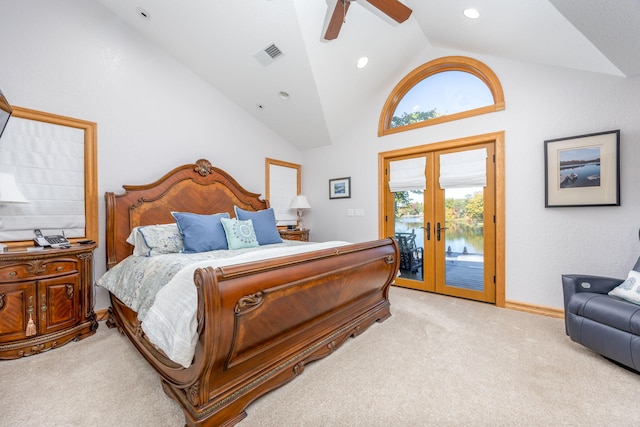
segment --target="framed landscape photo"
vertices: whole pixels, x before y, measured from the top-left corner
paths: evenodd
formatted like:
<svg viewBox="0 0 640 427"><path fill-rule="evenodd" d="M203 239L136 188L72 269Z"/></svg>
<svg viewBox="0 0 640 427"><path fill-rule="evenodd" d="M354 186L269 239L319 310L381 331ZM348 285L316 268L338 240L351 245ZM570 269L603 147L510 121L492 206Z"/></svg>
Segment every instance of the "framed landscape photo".
<svg viewBox="0 0 640 427"><path fill-rule="evenodd" d="M330 199L351 198L350 177L344 177L346 178L329 179L329 193Z"/></svg>
<svg viewBox="0 0 640 427"><path fill-rule="evenodd" d="M603 132L550 140L545 141L545 207L598 206L620 206L620 156L619 152L620 138L620 130Z"/></svg>

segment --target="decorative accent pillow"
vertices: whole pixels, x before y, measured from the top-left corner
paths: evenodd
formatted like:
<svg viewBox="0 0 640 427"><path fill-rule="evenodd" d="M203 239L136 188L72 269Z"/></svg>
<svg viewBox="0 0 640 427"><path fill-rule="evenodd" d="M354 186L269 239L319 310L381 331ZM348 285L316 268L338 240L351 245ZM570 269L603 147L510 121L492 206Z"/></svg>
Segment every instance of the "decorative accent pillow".
<svg viewBox="0 0 640 427"><path fill-rule="evenodd" d="M160 254L175 253L180 253L183 249L183 238L176 224L168 224L164 226L143 226L139 228L139 233L142 237L149 250L145 256L151 256Z"/></svg>
<svg viewBox="0 0 640 427"><path fill-rule="evenodd" d="M253 224L251 220L242 220L222 218L221 222L225 232L229 249L239 249L259 246L254 229Z"/></svg>
<svg viewBox="0 0 640 427"><path fill-rule="evenodd" d="M148 246L144 236L140 233L142 229L147 229L147 236L155 232L168 235L176 233L180 241L179 245L182 247L182 238L175 223L170 224L162 224L146 226L139 226L134 228L126 240L130 244L134 247L133 256L151 256L160 253L170 253L168 252L157 252L152 253L152 248ZM155 242L154 248L158 249L162 244L156 243L154 237L150 239Z"/></svg>
<svg viewBox="0 0 640 427"><path fill-rule="evenodd" d="M244 210L236 206L234 206L235 213L238 220L252 220L257 240L260 245L272 244L277 243L281 243L282 239L277 229L275 216L273 208L257 211L250 211Z"/></svg>
<svg viewBox="0 0 640 427"><path fill-rule="evenodd" d="M628 301L636 304L640 304L640 272L634 271L636 270L631 270L626 280L608 293L609 295L618 297Z"/></svg>
<svg viewBox="0 0 640 427"><path fill-rule="evenodd" d="M139 230L140 227L135 227L131 232L126 241L128 243L134 247L133 254L135 256L146 256L150 249L146 245L142 236L140 235Z"/></svg>
<svg viewBox="0 0 640 427"><path fill-rule="evenodd" d="M223 218L229 218L229 213L221 213L210 215L203 215L191 213L177 212L171 212L182 235L184 247L183 252L188 253L204 252L222 249L228 249L227 241L224 230L220 221Z"/></svg>

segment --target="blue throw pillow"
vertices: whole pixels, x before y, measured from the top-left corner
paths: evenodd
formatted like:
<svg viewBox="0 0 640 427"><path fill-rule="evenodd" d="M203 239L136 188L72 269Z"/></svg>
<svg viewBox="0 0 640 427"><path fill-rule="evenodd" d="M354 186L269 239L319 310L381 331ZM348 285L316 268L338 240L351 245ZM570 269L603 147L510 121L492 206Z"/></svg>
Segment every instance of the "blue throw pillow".
<svg viewBox="0 0 640 427"><path fill-rule="evenodd" d="M235 219L221 218L221 222L225 232L229 249L240 249L244 248L257 247L259 246L254 229L253 225L251 220L239 220Z"/></svg>
<svg viewBox="0 0 640 427"><path fill-rule="evenodd" d="M244 210L236 206L234 206L235 213L238 220L252 220L257 240L260 245L272 244L277 243L281 243L282 241L276 225L276 220L273 208L257 211L250 211Z"/></svg>
<svg viewBox="0 0 640 427"><path fill-rule="evenodd" d="M210 215L201 215L192 213L172 212L174 218L183 237L184 248L183 252L188 253L204 252L213 250L228 249L226 236L221 222L221 218L229 218L229 213L221 213Z"/></svg>

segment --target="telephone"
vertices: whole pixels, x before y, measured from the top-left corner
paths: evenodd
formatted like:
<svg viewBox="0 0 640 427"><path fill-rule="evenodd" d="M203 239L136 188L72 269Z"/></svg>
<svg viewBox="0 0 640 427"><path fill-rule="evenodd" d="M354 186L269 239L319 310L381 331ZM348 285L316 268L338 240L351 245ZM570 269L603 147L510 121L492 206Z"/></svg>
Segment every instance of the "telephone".
<svg viewBox="0 0 640 427"><path fill-rule="evenodd" d="M50 246L53 248L66 248L70 247L70 243L64 235L55 235L43 236L42 232L38 229L34 229L35 236L34 241L38 246Z"/></svg>

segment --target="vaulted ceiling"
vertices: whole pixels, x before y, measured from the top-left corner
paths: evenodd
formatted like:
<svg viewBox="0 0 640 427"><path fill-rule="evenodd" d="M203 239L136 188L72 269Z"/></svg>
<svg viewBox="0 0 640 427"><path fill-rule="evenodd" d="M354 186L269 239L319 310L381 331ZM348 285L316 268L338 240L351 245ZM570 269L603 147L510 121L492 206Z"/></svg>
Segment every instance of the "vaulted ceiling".
<svg viewBox="0 0 640 427"><path fill-rule="evenodd" d="M361 111L369 106L372 93L389 90L410 70L406 67L431 49L443 48L528 62L628 77L640 75L640 1L554 0L400 0L414 12L404 23L398 24L373 8L364 0L353 0L337 39L330 41L323 40L327 9L334 7L336 0L97 0L141 34L159 46L267 126L301 149L331 144L343 135ZM481 13L477 20L469 20L461 12L471 5ZM356 60L367 55L370 64L364 69L356 69Z"/></svg>

